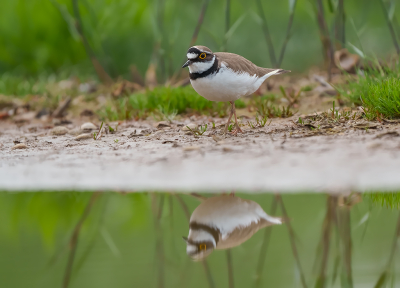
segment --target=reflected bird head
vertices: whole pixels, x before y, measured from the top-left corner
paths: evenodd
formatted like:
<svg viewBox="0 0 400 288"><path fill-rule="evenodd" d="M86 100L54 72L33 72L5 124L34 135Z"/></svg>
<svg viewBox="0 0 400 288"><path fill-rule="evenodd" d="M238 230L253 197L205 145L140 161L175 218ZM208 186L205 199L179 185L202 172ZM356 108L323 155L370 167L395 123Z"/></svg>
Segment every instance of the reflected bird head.
<svg viewBox="0 0 400 288"><path fill-rule="evenodd" d="M211 241L202 241L198 242L191 240L190 240L186 237L182 237L185 241L187 245L186 249L187 255L193 259L193 260L198 261L205 259L214 249L214 243Z"/></svg>

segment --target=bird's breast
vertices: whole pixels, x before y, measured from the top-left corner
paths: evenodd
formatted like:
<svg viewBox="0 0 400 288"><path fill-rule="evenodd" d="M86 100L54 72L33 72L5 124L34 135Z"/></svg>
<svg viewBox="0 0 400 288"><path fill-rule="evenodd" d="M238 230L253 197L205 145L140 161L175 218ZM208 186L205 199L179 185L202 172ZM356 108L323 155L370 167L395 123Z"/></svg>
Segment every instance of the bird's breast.
<svg viewBox="0 0 400 288"><path fill-rule="evenodd" d="M211 74L205 77L194 79L196 80L191 80L191 84L196 92L205 98L212 101L235 101L241 97L249 95L255 92L263 82L255 75L251 75L247 73L238 73L226 67L221 67L217 73Z"/></svg>

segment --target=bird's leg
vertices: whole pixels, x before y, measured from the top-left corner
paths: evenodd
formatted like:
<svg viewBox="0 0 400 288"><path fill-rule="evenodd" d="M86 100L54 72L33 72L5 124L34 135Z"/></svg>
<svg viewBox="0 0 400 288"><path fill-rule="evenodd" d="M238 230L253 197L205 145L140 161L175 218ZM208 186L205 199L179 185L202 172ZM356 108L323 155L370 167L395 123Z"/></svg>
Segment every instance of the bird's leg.
<svg viewBox="0 0 400 288"><path fill-rule="evenodd" d="M238 132L243 133L243 132L240 127L237 120L235 105L233 101L231 102L232 106L232 110L235 118L235 121L236 129L230 133L234 134L232 135L237 135Z"/></svg>
<svg viewBox="0 0 400 288"><path fill-rule="evenodd" d="M226 125L224 131L224 135L226 135L230 122L234 112L234 102L230 102L231 104L230 114Z"/></svg>

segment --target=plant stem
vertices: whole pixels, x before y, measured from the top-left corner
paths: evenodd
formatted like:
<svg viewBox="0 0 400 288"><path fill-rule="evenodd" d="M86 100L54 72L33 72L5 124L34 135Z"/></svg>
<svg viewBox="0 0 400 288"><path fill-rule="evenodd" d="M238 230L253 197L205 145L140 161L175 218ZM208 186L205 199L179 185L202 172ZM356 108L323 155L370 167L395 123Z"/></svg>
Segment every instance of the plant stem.
<svg viewBox="0 0 400 288"><path fill-rule="evenodd" d="M330 38L328 27L325 18L324 13L324 9L323 5L322 0L316 0L317 6L317 18L320 30L320 37L322 42L323 48L323 53L325 61L328 65L328 81L330 81L332 76L333 60L333 47L332 42Z"/></svg>
<svg viewBox="0 0 400 288"><path fill-rule="evenodd" d="M276 68L280 67L283 61L284 56L287 44L291 36L291 34L290 33L294 18L294 13L297 2L297 0L295 0L294 4L293 5L293 10L291 11L288 24L285 38L284 42L282 46L278 62L277 61L277 66Z"/></svg>
<svg viewBox="0 0 400 288"><path fill-rule="evenodd" d="M67 288L69 285L74 260L78 243L79 234L81 229L82 225L88 216L98 196L100 195L99 192L94 192L89 200L89 201L81 217L76 224L71 237L70 240L70 251L64 276L62 288Z"/></svg>
<svg viewBox="0 0 400 288"><path fill-rule="evenodd" d="M112 79L111 78L107 73L98 60L90 46L88 41L84 34L83 29L82 21L79 10L78 4L78 0L72 0L73 9L76 22L75 23L76 28L80 36L84 46L86 53L90 59L98 76L102 83L109 85L113 83Z"/></svg>
<svg viewBox="0 0 400 288"><path fill-rule="evenodd" d="M193 34L192 37L189 47L193 46L194 45L196 41L202 24L207 10L208 5L210 0L204 0L201 11L199 16L198 21Z"/></svg>
<svg viewBox="0 0 400 288"><path fill-rule="evenodd" d="M290 242L291 242L292 251L298 268L299 269L300 277L303 288L307 288L308 287L306 283L302 267L300 261L295 241L295 236L294 231L292 227L286 210L282 199L280 195L278 193L276 196L277 199L280 203L281 208L285 223L288 229Z"/></svg>
<svg viewBox="0 0 400 288"><path fill-rule="evenodd" d="M256 275L256 287L258 287L261 281L261 277L265 261L271 235L272 230L272 226L270 228L265 230L264 234L264 238L259 255L259 258L257 266ZM275 215L277 208L277 199L274 197L272 202L270 211L270 215Z"/></svg>
<svg viewBox="0 0 400 288"><path fill-rule="evenodd" d="M323 225L323 230L321 242L322 250L322 256L320 268L320 272L315 287L321 288L326 286L326 272L328 261L329 252L331 236L332 224L336 216L337 197L329 195L327 199L327 210L325 218Z"/></svg>
<svg viewBox="0 0 400 288"><path fill-rule="evenodd" d="M383 0L378 1L380 2L384 15L385 19L389 29L392 39L394 45L397 53L400 57L400 49L393 26L389 18L389 16Z"/></svg>
<svg viewBox="0 0 400 288"><path fill-rule="evenodd" d="M339 207L337 215L338 220L337 222L339 234L340 235L343 265L342 269L344 274L342 278L342 287L353 287L352 272L352 259L351 255L352 249L351 232L350 209L349 207Z"/></svg>
<svg viewBox="0 0 400 288"><path fill-rule="evenodd" d="M227 51L227 43L228 39L227 38L227 34L229 30L230 26L230 0L226 0L225 15L225 31L223 47L222 51Z"/></svg>
<svg viewBox="0 0 400 288"><path fill-rule="evenodd" d="M344 0L338 0L338 8L336 20L336 39L340 42L341 46L340 44L341 47L345 47L345 17L344 4Z"/></svg>
<svg viewBox="0 0 400 288"><path fill-rule="evenodd" d="M262 5L261 0L256 0L257 5L258 7L259 13L261 17L262 21L262 26L265 38L267 43L271 63L274 68L277 68L277 62L273 45L272 41L267 22L263 9Z"/></svg>
<svg viewBox="0 0 400 288"><path fill-rule="evenodd" d="M189 47L191 47L196 43L200 29L202 25L207 9L208 5L210 0L204 0L203 3L199 17L194 31L190 42ZM172 82L176 79L179 78L183 70L179 67L177 71L171 78L171 82ZM186 56L183 62L182 60L182 62L183 64L186 60Z"/></svg>
<svg viewBox="0 0 400 288"><path fill-rule="evenodd" d="M231 249L228 249L226 252L227 258L228 276L228 283L229 283L228 287L230 288L234 288L234 280L233 273L232 262Z"/></svg>

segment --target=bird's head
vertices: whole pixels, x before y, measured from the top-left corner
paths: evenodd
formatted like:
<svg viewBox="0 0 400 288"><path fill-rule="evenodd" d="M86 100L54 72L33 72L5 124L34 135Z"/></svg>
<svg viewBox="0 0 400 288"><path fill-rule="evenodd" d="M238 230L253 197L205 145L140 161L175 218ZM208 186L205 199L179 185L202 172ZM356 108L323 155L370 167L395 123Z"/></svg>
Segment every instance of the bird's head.
<svg viewBox="0 0 400 288"><path fill-rule="evenodd" d="M214 249L215 245L213 241L197 241L191 240L186 237L183 237L187 245L186 249L187 255L193 259L193 260L198 261L205 259Z"/></svg>
<svg viewBox="0 0 400 288"><path fill-rule="evenodd" d="M188 60L186 62L182 67L182 68L189 67L189 71L192 73L200 73L205 71L212 67L212 64L213 66L215 60L215 56L212 51L208 48L204 46L193 46L188 49L188 50L186 55Z"/></svg>

